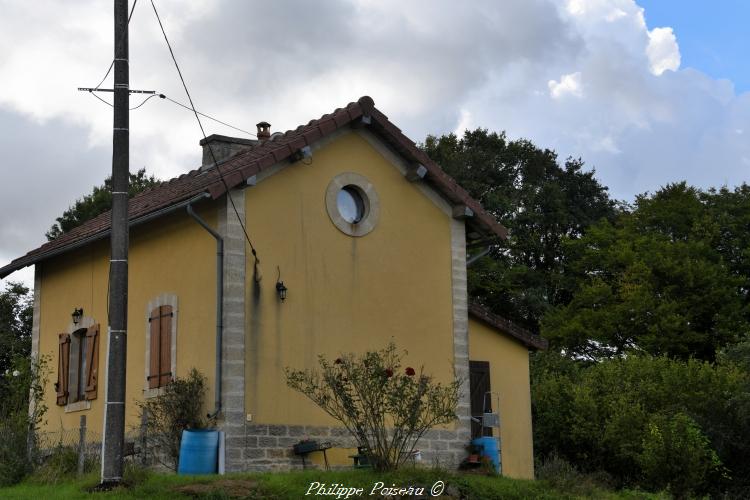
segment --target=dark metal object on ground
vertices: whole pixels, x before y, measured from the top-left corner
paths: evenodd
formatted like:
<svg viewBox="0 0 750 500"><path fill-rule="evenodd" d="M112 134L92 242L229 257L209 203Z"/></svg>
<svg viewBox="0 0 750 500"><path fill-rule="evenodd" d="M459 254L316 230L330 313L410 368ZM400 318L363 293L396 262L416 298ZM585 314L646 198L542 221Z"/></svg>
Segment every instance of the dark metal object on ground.
<svg viewBox="0 0 750 500"><path fill-rule="evenodd" d="M372 466L369 459L369 448L362 446L357 446L358 451L356 455L351 455L348 457L353 459L355 468L371 468Z"/></svg>
<svg viewBox="0 0 750 500"><path fill-rule="evenodd" d="M326 450L331 448L332 446L330 442L320 442L313 440L303 440L292 446L294 453L301 456L303 463L303 469L306 468L306 456L311 453L317 451L322 451L323 453L325 465L325 470L330 470L329 464L327 459Z"/></svg>

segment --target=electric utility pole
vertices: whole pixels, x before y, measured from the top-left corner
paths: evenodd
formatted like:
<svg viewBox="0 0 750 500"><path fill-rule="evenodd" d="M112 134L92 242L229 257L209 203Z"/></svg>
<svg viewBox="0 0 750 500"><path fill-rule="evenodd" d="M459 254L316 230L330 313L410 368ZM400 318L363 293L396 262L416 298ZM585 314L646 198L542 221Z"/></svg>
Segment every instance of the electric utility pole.
<svg viewBox="0 0 750 500"><path fill-rule="evenodd" d="M102 449L101 485L119 485L123 476L127 335L128 253L128 239L129 125L128 0L114 0L114 106L112 172L111 249L109 281L109 316L106 397Z"/></svg>

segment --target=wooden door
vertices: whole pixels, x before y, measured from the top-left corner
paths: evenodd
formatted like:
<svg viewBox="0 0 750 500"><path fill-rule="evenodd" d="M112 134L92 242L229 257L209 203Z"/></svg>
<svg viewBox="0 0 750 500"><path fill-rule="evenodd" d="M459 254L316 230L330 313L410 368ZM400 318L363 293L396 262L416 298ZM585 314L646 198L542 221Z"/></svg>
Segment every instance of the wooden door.
<svg viewBox="0 0 750 500"><path fill-rule="evenodd" d="M470 384L471 416L480 421L479 423L472 418L472 438L487 436L492 436L492 428L482 428L481 421L484 411L491 412L491 398L487 393L491 390L490 383L490 366L488 361L470 361Z"/></svg>

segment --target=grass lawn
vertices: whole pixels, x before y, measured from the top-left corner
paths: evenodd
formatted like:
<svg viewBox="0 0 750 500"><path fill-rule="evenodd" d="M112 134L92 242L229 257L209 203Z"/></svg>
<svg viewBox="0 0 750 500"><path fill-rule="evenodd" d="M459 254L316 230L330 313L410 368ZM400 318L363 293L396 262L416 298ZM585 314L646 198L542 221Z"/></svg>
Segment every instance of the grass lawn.
<svg viewBox="0 0 750 500"><path fill-rule="evenodd" d="M363 490L358 494L353 494L348 498L389 498L387 487L424 487L424 496L391 496L390 498L432 498L430 490L440 480L446 486L438 499L556 499L560 498L645 499L663 499L668 497L629 491L606 491L590 485L568 485L562 489L544 481L517 480L506 478L452 473L434 470L408 469L393 473L379 474L365 470L348 470L325 472L312 470L291 472L230 474L225 476L184 476L150 473L140 470L130 470L126 477L127 486L104 493L88 493L88 489L97 484L98 476L92 474L79 479L42 480L33 477L18 485L8 488L0 488L0 498L44 500L89 498L158 499L192 498L223 499L234 498L294 500L304 498L309 490L308 498L337 499L336 494L323 495L327 490L315 489L316 483L325 484L324 488L341 487ZM373 490L382 484L382 489ZM337 498L346 498L345 493Z"/></svg>

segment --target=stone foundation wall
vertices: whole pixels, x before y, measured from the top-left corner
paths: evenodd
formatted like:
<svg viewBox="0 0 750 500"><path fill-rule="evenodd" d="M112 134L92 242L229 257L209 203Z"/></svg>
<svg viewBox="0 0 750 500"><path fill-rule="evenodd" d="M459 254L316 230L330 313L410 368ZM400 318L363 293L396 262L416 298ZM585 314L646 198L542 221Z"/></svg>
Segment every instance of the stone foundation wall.
<svg viewBox="0 0 750 500"><path fill-rule="evenodd" d="M239 436L235 432L232 437L227 436L227 461L236 464L242 464L241 469L257 471L301 469L303 465L301 458L293 453L293 445L304 439L312 439L320 442L329 441L334 448L356 448L356 442L345 428L312 426L263 425L247 423L244 427L244 436ZM443 430L431 430L426 433L419 442L416 448L422 452L421 466L437 466L448 469L454 469L467 455L466 448L470 439L470 433L464 430L459 431ZM353 466L353 462L345 464L331 464L332 468ZM317 467L307 459L307 468Z"/></svg>

